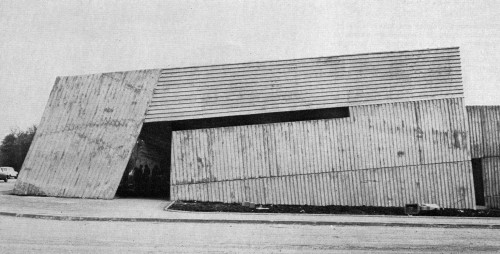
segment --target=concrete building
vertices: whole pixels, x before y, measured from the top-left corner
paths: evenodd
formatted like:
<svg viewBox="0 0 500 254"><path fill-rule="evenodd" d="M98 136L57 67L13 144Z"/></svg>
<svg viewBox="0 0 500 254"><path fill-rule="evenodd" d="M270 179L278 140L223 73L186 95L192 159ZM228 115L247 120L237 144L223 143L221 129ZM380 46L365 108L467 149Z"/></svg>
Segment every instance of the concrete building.
<svg viewBox="0 0 500 254"><path fill-rule="evenodd" d="M500 106L467 106L467 110L470 128L472 165L474 174L474 184L476 188L476 201L477 205L484 206L491 208L500 208Z"/></svg>
<svg viewBox="0 0 500 254"><path fill-rule="evenodd" d="M47 106L15 188L16 194L113 199L138 139L143 143L142 163L136 158L128 167L147 166L156 182L169 189L167 196L172 199L229 202L249 201L266 204L403 206L408 203L435 203L448 208L475 208L477 200L471 158L468 118L463 98L459 48L454 48L431 49L208 66L98 74L57 78Z"/></svg>

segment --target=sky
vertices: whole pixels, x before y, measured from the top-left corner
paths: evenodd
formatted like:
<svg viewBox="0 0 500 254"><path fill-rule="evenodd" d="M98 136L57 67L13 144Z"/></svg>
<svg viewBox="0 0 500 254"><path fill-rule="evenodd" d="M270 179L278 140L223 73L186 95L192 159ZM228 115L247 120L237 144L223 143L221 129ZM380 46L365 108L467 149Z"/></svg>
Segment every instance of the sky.
<svg viewBox="0 0 500 254"><path fill-rule="evenodd" d="M56 77L106 72L191 66L340 55L362 53L460 46L466 105L500 105L500 1L326 1L184 1L132 1L128 0L112 1L40 1L0 0L0 130L0 138L14 129L24 129L39 123Z"/></svg>

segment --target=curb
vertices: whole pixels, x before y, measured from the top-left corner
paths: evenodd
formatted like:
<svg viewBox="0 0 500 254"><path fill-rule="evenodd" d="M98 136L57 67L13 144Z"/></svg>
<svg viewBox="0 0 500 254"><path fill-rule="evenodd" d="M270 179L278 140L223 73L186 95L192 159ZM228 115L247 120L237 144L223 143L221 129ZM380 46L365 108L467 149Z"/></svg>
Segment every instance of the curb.
<svg viewBox="0 0 500 254"><path fill-rule="evenodd" d="M486 229L500 229L500 225L467 224L427 224L405 223L388 223L366 222L343 222L321 221L292 221L270 220L230 220L208 219L174 219L152 218L127 218L105 217L66 216L50 215L29 214L5 212L0 212L0 216L5 216L27 218L52 220L67 221L103 221L112 222L151 222L174 223L200 223L211 224L215 223L230 224L270 224L293 225L327 226L372 226L395 227L415 227L438 228L463 228Z"/></svg>

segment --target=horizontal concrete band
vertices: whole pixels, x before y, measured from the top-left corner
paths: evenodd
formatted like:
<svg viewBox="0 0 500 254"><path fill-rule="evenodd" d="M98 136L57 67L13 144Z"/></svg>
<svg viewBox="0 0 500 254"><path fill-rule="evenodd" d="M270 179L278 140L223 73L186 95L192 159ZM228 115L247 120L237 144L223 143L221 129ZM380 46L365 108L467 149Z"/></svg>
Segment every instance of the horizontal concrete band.
<svg viewBox="0 0 500 254"><path fill-rule="evenodd" d="M378 103L409 101L421 99L452 98L463 95L460 70L459 48L446 48L421 51L366 54L354 57L339 56L267 62L174 69L163 69L146 115L146 122L168 121L255 114L344 106L364 105Z"/></svg>

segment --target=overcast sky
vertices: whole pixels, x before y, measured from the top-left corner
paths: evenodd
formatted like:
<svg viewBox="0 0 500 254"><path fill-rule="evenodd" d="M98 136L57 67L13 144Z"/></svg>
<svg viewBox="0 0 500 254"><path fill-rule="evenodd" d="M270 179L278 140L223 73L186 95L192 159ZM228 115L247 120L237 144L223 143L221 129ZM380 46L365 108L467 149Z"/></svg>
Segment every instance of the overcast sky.
<svg viewBox="0 0 500 254"><path fill-rule="evenodd" d="M56 77L83 74L142 69L175 67L338 55L347 54L459 46L461 50L463 78L467 105L500 105L500 1L269 1L38 1L0 0L0 135L1 139L12 127L24 129L39 122Z"/></svg>

